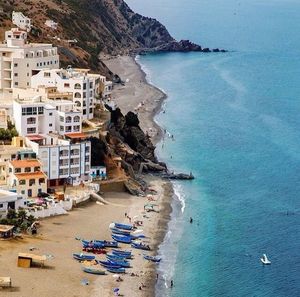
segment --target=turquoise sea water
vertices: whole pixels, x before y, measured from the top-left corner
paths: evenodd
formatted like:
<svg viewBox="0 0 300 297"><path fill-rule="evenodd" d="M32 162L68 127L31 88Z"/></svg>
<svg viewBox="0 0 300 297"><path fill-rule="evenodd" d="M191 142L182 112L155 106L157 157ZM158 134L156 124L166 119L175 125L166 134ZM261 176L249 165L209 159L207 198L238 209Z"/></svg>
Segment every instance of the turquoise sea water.
<svg viewBox="0 0 300 297"><path fill-rule="evenodd" d="M138 60L153 84L163 89L168 95L164 108L166 112L158 115L157 120L176 140L166 137L163 144L158 145L157 153L173 170L188 172L192 171L197 178L191 182L175 182L175 189L177 196L172 203L173 211L168 233L158 252L164 257L159 267L159 279L156 289L156 296L186 297L211 296L276 296L300 296L300 71L300 1L284 0L241 0L237 1L197 0L185 1L181 0L149 1L128 0L130 6L141 13L157 18L164 23L176 38L189 38L206 46L227 48L231 52L224 54L178 53L141 56ZM262 266L259 259L266 252L273 264L266 267ZM170 279L174 279L174 287L169 289ZM195 223L189 224L189 217L193 217Z"/></svg>

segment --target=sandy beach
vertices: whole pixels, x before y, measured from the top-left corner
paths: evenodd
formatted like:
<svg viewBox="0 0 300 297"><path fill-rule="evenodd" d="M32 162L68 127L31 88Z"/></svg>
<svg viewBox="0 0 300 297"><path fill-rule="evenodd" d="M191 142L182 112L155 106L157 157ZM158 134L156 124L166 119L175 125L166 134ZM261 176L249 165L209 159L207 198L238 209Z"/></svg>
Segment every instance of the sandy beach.
<svg viewBox="0 0 300 297"><path fill-rule="evenodd" d="M162 138L162 132L160 128L154 120L154 116L160 111L163 102L167 95L154 86L147 83L145 73L141 70L140 65L138 65L133 57L129 56L120 56L115 58L107 59L103 62L111 69L111 71L119 75L124 82L125 80L125 86L120 84L114 86L113 95L113 101L115 101L125 115L129 111L135 111L139 117L141 128L150 135L154 144L155 144Z"/></svg>
<svg viewBox="0 0 300 297"><path fill-rule="evenodd" d="M81 269L82 265L72 258L72 253L81 251L81 243L75 238L94 239L112 239L108 226L111 222L116 221L128 223L125 212L131 217L138 216L144 223L142 227L152 250L149 254L156 255L157 248L164 238L171 210L170 204L173 194L173 190L170 183L159 178L147 175L146 179L149 183L151 188L155 189L158 193L154 196L159 212L153 212L145 213L144 206L148 201L146 197L135 197L125 193L106 193L103 197L110 203L106 205L100 205L94 202L89 202L73 210L66 215L49 218L41 221L41 227L36 237L26 236L20 240L0 241L0 276L8 276L12 277L13 289L0 290L0 296L36 297L65 296L113 296L113 288L119 287L121 296L137 296L150 297L154 296L154 288L156 280L156 274L155 265L142 258L143 251L133 249L134 255L132 262L132 268L128 269L126 275L122 275L123 281L117 283L110 273L104 276L93 275L84 273ZM113 72L117 73L127 82L125 86L118 85L113 91L113 98L124 113L136 109L143 129L153 136L152 141L156 144L162 135L159 126L154 122L153 117L160 108L165 96L161 91L146 82L145 75L132 57L125 56L106 61ZM31 252L30 248L34 248L33 253L40 255L44 254L49 255L45 268L17 268L17 253L22 252ZM88 280L89 285L82 284L82 280ZM104 259L104 255L97 255L97 259ZM128 249L127 245L121 243L121 247ZM132 272L139 276L130 276ZM140 291L139 286L145 285Z"/></svg>

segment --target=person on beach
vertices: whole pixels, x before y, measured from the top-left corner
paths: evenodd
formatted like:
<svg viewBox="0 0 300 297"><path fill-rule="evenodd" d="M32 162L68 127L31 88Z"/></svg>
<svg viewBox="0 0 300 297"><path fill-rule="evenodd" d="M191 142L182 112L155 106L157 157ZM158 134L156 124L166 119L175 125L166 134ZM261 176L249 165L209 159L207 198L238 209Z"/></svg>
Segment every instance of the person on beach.
<svg viewBox="0 0 300 297"><path fill-rule="evenodd" d="M125 217L127 217L127 212L125 212Z"/></svg>
<svg viewBox="0 0 300 297"><path fill-rule="evenodd" d="M172 289L174 285L173 280L171 280L170 285L170 286Z"/></svg>
<svg viewBox="0 0 300 297"><path fill-rule="evenodd" d="M193 223L193 219L194 218L190 217L190 223Z"/></svg>

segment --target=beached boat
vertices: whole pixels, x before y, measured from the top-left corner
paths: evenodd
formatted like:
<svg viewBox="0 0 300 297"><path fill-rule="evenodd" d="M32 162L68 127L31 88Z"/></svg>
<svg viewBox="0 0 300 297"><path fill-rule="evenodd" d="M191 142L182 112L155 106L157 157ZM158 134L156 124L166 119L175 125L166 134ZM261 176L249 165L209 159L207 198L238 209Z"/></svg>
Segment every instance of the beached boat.
<svg viewBox="0 0 300 297"><path fill-rule="evenodd" d="M132 224L126 224L118 223L114 223L114 227L120 229L129 230L133 230L134 228Z"/></svg>
<svg viewBox="0 0 300 297"><path fill-rule="evenodd" d="M130 236L120 235L116 235L112 234L112 238L116 241L118 242L130 244L132 239L131 238Z"/></svg>
<svg viewBox="0 0 300 297"><path fill-rule="evenodd" d="M106 273L105 271L95 267L82 267L82 270L87 273L99 275L105 275Z"/></svg>
<svg viewBox="0 0 300 297"><path fill-rule="evenodd" d="M116 264L120 266L125 268L129 268L131 267L129 262L124 260L107 260L113 264Z"/></svg>
<svg viewBox="0 0 300 297"><path fill-rule="evenodd" d="M73 253L73 258L77 260L83 261L88 260L86 261L91 261L95 259L95 256L91 255L89 255L81 253Z"/></svg>
<svg viewBox="0 0 300 297"><path fill-rule="evenodd" d="M98 242L93 240L89 241L87 240L83 240L81 241L84 248L88 247L95 248L103 248L105 247L103 243L102 242Z"/></svg>
<svg viewBox="0 0 300 297"><path fill-rule="evenodd" d="M104 266L105 267L115 267L119 268L117 267L122 267L120 264L109 261L110 260L104 261L101 260L97 262L101 264L100 265Z"/></svg>
<svg viewBox="0 0 300 297"><path fill-rule="evenodd" d="M95 240L93 241L97 244L98 244L102 245L101 244L105 247L110 247L117 248L118 246L118 242L114 241L102 240Z"/></svg>
<svg viewBox="0 0 300 297"><path fill-rule="evenodd" d="M157 263L161 261L161 258L153 256L147 255L143 255L144 259Z"/></svg>
<svg viewBox="0 0 300 297"><path fill-rule="evenodd" d="M124 230L116 228L111 228L111 232L115 234L128 235L132 234L130 233L132 232L128 230Z"/></svg>
<svg viewBox="0 0 300 297"><path fill-rule="evenodd" d="M113 254L117 254L131 256L132 254L133 253L129 250L121 250L113 249L112 252Z"/></svg>
<svg viewBox="0 0 300 297"><path fill-rule="evenodd" d="M260 259L263 264L266 265L270 265L271 263L272 262L268 259L266 254L263 254L262 258Z"/></svg>
<svg viewBox="0 0 300 297"><path fill-rule="evenodd" d="M125 268L121 268L123 267L119 268L107 268L107 272L108 271L112 273L125 273L126 272Z"/></svg>
<svg viewBox="0 0 300 297"><path fill-rule="evenodd" d="M135 242L131 243L131 246L134 248L144 250L150 250L150 246L143 243L133 243Z"/></svg>
<svg viewBox="0 0 300 297"><path fill-rule="evenodd" d="M106 254L107 259L112 260L112 261L115 260L124 260L128 257L126 255L122 255L110 254Z"/></svg>

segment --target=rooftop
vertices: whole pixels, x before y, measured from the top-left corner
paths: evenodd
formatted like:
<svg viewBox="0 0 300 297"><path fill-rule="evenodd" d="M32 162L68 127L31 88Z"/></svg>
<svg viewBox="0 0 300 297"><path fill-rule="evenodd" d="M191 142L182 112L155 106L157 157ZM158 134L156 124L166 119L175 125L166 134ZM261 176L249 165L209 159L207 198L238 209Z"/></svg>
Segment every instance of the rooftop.
<svg viewBox="0 0 300 297"><path fill-rule="evenodd" d="M13 229L15 227L12 225L0 225L0 232L7 232Z"/></svg>
<svg viewBox="0 0 300 297"><path fill-rule="evenodd" d="M34 159L30 159L26 160L14 160L10 161L11 165L14 167L22 168L29 167L34 167L41 166L41 164L38 160Z"/></svg>
<svg viewBox="0 0 300 297"><path fill-rule="evenodd" d="M15 174L15 175L18 180L23 179L30 179L43 178L47 178L47 177L43 172L39 171L40 172L23 173L19 173Z"/></svg>
<svg viewBox="0 0 300 297"><path fill-rule="evenodd" d="M83 138L87 138L87 135L84 133L79 132L77 133L65 133L65 136L68 138L72 139L76 139L81 138L81 139Z"/></svg>

